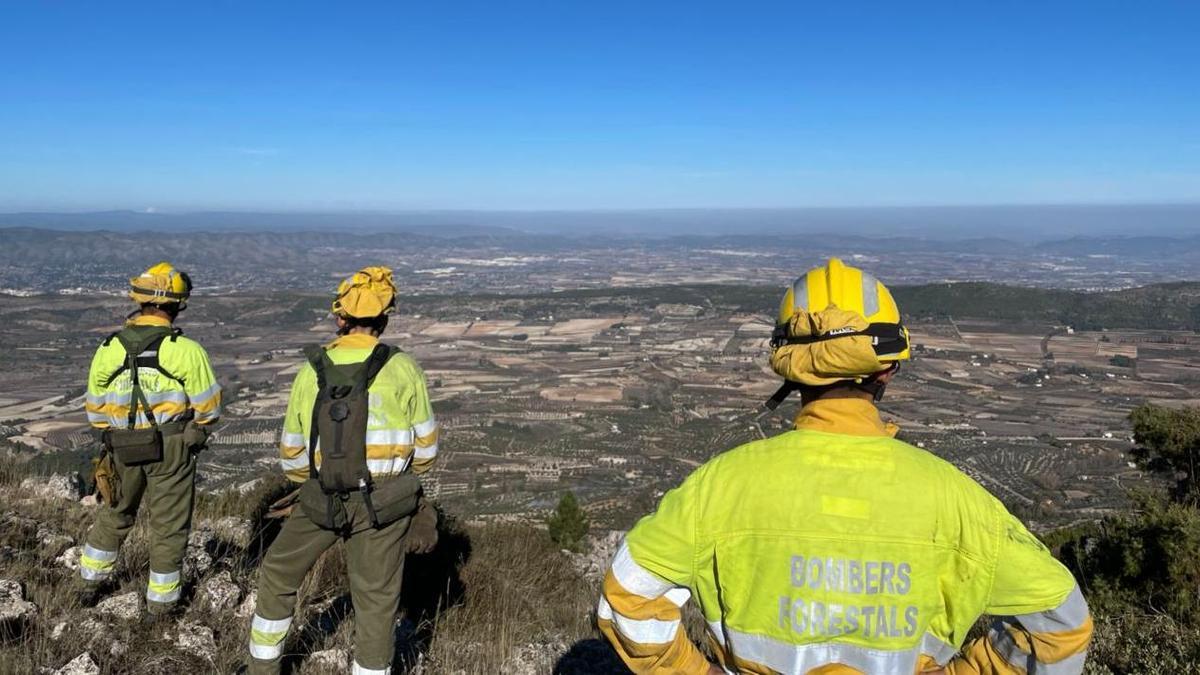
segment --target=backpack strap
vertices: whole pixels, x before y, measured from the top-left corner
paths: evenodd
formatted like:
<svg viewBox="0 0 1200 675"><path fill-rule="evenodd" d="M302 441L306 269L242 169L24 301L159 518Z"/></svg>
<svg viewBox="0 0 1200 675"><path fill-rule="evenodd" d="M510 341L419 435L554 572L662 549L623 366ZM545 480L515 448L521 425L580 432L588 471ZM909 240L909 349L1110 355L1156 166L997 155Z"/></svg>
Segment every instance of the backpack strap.
<svg viewBox="0 0 1200 675"><path fill-rule="evenodd" d="M107 347L115 337L126 350L127 357L125 362L105 379L102 385L107 387L120 375L131 368L129 356L132 352L136 358L136 367L141 368L153 368L166 377L184 386L184 379L168 371L161 364L159 357L159 350L163 341L169 339L174 343L183 332L177 329L173 329L168 333L163 333L151 336L148 342L144 340L135 340L121 331L111 334L102 344Z"/></svg>
<svg viewBox="0 0 1200 675"><path fill-rule="evenodd" d="M128 422L128 429L135 429L139 407L144 410L151 427L158 428L157 420L141 386L139 373L143 358L153 358L157 364L157 351L162 342L170 333L157 331L136 338L125 330L116 335L126 352L126 359L123 369L129 371L132 385ZM118 369L109 379L107 384L111 382L122 369Z"/></svg>
<svg viewBox="0 0 1200 675"><path fill-rule="evenodd" d="M392 356L400 351L398 348L381 343L378 343L375 347L365 363L360 384L364 390L369 389L375 378Z"/></svg>
<svg viewBox="0 0 1200 675"><path fill-rule="evenodd" d="M308 471L309 479L316 479L318 475L315 464L315 452L319 437L318 433L317 414L320 403L320 393L326 386L325 365L327 358L325 347L318 345L308 345L303 348L305 358L314 370L317 379L318 395L315 399L312 414L310 418L310 435L308 445Z"/></svg>

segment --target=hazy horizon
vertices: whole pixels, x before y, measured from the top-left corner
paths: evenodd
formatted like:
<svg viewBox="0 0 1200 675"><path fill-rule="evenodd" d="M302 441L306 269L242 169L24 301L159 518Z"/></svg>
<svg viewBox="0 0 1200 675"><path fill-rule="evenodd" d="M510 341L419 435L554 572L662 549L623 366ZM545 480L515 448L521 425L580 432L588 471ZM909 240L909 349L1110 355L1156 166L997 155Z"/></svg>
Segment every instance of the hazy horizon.
<svg viewBox="0 0 1200 675"><path fill-rule="evenodd" d="M844 236L911 237L950 240L988 238L1035 242L1086 236L1192 236L1200 234L1200 203L1167 203L1159 204L1084 204L876 207L717 208L487 210L449 209L377 211L257 211L211 210L170 212L121 210L69 212L59 211L0 213L0 227L26 227L75 231L152 231L170 228L188 231L291 231L340 229L363 232L434 229L467 230L478 228L529 234L642 237L835 234Z"/></svg>

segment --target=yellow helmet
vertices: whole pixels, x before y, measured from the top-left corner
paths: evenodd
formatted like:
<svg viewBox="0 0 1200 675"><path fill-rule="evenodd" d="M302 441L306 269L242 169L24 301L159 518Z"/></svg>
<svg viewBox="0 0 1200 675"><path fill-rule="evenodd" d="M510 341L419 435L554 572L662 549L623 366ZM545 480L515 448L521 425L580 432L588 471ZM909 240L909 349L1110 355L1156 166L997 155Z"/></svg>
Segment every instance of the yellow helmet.
<svg viewBox="0 0 1200 675"><path fill-rule="evenodd" d="M129 298L140 304L156 304L161 305L178 304L181 310L185 307L193 287L190 277L184 272L178 270L168 262L160 262L147 270L137 277L130 279Z"/></svg>
<svg viewBox="0 0 1200 675"><path fill-rule="evenodd" d="M899 311L889 290L871 274L844 264L840 259L831 258L825 266L812 269L787 288L781 303L772 340L772 368L785 380L807 386L824 386L847 380L862 383L901 360L910 359L908 331L901 323Z"/></svg>
<svg viewBox="0 0 1200 675"><path fill-rule="evenodd" d="M395 309L395 298L397 290L393 280L392 269L380 266L365 267L340 283L337 291L337 295L332 304L332 312L337 316L367 319L390 313Z"/></svg>

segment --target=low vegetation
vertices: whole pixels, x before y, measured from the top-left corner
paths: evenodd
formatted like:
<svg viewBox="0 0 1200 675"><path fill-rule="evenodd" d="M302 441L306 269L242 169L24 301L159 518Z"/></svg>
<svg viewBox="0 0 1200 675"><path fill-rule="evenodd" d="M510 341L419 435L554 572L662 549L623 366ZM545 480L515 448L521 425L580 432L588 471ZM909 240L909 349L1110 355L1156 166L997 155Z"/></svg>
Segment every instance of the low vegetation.
<svg viewBox="0 0 1200 675"><path fill-rule="evenodd" d="M0 636L0 672L18 674L58 668L87 651L104 673L232 673L243 660L258 561L278 530L278 522L265 519L268 505L288 487L281 482L262 480L250 493L227 492L201 496L194 531L204 531L218 521L243 524L249 538L227 536L220 531L188 554L204 563L190 569L183 616L173 625L145 627L135 618L119 619L79 606L74 594L76 573L60 561L73 557L67 546L81 541L91 520L90 508L73 499L43 495L21 466L8 464L0 475L0 578L20 581L26 598L37 606L36 615ZM397 625L397 662L400 672L479 674L552 672L558 662L598 648L590 618L595 589L544 531L521 525L469 527L443 516L439 549L430 555L410 557L406 566L401 618ZM310 657L313 653L335 649L352 655L352 618L342 547L336 546L321 559L300 591L299 606L285 661L296 674L344 672ZM110 597L143 593L148 564L147 529L142 518L122 550ZM217 608L210 603L206 589L215 578L230 580L237 590L235 602ZM200 647L181 647L180 632L200 636Z"/></svg>
<svg viewBox="0 0 1200 675"><path fill-rule="evenodd" d="M571 551L578 551L584 540L589 530L589 524L586 514L580 506L573 492L568 491L561 498L555 510L547 520L548 533L551 539L561 547Z"/></svg>
<svg viewBox="0 0 1200 675"><path fill-rule="evenodd" d="M194 563L181 620L174 626L150 628L79 607L71 591L75 573L64 564L66 547L82 539L91 514L78 500L45 495L43 479L28 481L27 466L8 463L0 471L0 578L19 580L38 613L21 626L7 626L0 649L0 673L34 673L62 666L86 650L106 673L232 672L244 656L246 629L257 564L279 525L265 518L267 507L287 486L265 478L247 493L231 491L201 497L196 528L209 534L191 555L205 564ZM547 532L519 524L468 527L444 515L438 551L408 560L395 658L401 673L621 673L623 668L596 634L591 615L597 583L584 575L566 549L582 541L586 520L577 502L567 493L553 517L555 542ZM1078 577L1095 614L1096 631L1086 670L1088 674L1200 673L1200 508L1194 475L1200 447L1200 409L1169 409L1144 405L1132 415L1139 464L1170 479L1164 490L1135 494L1132 509L1118 517L1049 534L1046 540ZM341 548L335 547L321 560L301 590L297 621L286 652L293 673L341 672L311 655L318 652L352 654L352 618ZM115 595L142 592L148 560L146 528L141 523L130 537L117 569ZM214 606L207 590L215 578L229 580L236 589L235 602ZM241 523L247 536L228 536L214 523ZM182 633L201 636L201 649L181 647Z"/></svg>

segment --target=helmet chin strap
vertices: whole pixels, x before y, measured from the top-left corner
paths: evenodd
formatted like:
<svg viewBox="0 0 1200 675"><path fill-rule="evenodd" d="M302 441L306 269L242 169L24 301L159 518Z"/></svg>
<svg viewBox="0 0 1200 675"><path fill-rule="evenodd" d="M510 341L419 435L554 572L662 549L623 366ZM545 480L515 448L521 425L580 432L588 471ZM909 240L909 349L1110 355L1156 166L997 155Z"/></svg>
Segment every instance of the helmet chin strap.
<svg viewBox="0 0 1200 675"><path fill-rule="evenodd" d="M859 385L862 391L866 392L872 395L873 403L879 403L883 398L888 382L881 379L881 376L891 373L897 372L900 368L900 361L894 361L888 369L875 374L868 380Z"/></svg>
<svg viewBox="0 0 1200 675"><path fill-rule="evenodd" d="M875 403L879 403L883 398L888 383L880 379L885 374L898 372L900 365L898 361L892 363L889 368L874 374L860 383L837 383L816 389L823 389L827 391L843 388L850 388L870 394ZM791 394L804 388L802 384L787 379L767 401L763 403L756 418L760 419L776 410Z"/></svg>

